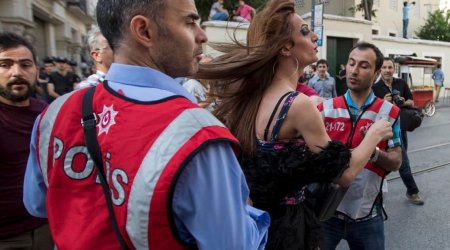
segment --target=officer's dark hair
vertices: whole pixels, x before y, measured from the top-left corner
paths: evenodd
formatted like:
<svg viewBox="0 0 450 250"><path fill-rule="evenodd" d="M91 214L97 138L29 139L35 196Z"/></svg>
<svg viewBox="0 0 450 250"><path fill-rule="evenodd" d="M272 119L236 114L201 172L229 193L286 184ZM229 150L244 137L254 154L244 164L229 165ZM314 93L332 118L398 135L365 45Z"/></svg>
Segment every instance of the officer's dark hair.
<svg viewBox="0 0 450 250"><path fill-rule="evenodd" d="M321 59L317 61L316 66L316 67L321 64L325 64L328 68L328 63L325 59Z"/></svg>
<svg viewBox="0 0 450 250"><path fill-rule="evenodd" d="M437 68L440 69L441 68L441 64L437 64Z"/></svg>
<svg viewBox="0 0 450 250"><path fill-rule="evenodd" d="M378 47L371 43L365 42L359 42L353 46L349 53L356 49L362 50L371 49L373 50L376 56L375 67L375 72L376 72L381 69L382 66L384 61L384 56L382 52L380 51Z"/></svg>
<svg viewBox="0 0 450 250"><path fill-rule="evenodd" d="M23 46L27 48L32 54L34 63L36 63L36 56L35 51L32 45L22 37L14 33L10 32L0 32L0 52L2 52L9 49L17 48L21 46Z"/></svg>
<svg viewBox="0 0 450 250"><path fill-rule="evenodd" d="M142 15L149 18L155 22L159 30L159 33L163 35L166 34L166 28L160 23L163 19L165 11L165 0L99 0L96 9L97 22L101 32L107 40L112 50L114 50L119 47L124 35L128 34L129 24L133 17L137 15Z"/></svg>

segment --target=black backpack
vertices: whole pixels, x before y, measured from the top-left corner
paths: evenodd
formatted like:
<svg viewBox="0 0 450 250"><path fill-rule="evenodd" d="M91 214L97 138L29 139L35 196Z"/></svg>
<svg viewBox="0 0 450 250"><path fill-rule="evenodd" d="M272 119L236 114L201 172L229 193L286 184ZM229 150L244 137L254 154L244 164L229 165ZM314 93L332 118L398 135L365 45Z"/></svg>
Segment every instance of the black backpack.
<svg viewBox="0 0 450 250"><path fill-rule="evenodd" d="M408 107L406 108L401 108L400 113L400 126L401 130L408 131L410 132L415 130L415 129L421 125L424 116L422 110L417 108Z"/></svg>

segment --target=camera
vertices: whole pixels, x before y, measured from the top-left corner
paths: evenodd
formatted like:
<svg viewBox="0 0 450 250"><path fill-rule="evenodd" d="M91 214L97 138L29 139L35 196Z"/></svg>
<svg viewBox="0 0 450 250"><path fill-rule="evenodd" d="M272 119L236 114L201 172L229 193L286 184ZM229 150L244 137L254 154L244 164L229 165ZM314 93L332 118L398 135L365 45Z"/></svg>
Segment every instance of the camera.
<svg viewBox="0 0 450 250"><path fill-rule="evenodd" d="M398 106L402 106L404 103L404 101L402 100L400 96L400 92L399 91L394 89L393 91L392 89L392 97L393 103L394 103Z"/></svg>

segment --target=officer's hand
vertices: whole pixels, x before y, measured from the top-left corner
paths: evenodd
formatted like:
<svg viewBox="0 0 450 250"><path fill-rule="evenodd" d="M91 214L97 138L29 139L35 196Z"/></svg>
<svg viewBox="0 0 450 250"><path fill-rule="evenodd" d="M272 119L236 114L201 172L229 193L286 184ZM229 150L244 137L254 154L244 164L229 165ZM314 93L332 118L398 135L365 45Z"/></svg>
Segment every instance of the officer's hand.
<svg viewBox="0 0 450 250"><path fill-rule="evenodd" d="M379 141L383 141L392 138L393 134L392 127L392 123L388 122L386 118L383 118L379 120L372 124L365 134L366 137L373 137L377 140Z"/></svg>

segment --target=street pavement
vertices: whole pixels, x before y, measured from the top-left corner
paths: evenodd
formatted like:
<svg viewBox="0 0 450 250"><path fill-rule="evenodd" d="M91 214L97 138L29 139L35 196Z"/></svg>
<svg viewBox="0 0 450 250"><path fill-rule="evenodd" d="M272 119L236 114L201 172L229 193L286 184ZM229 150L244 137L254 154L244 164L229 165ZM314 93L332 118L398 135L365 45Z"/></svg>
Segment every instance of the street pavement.
<svg viewBox="0 0 450 250"><path fill-rule="evenodd" d="M432 117L425 117L421 127L408 134L409 144L408 154L416 182L425 201L425 205L421 206L414 205L408 202L405 196L406 189L397 172L388 175L388 191L385 195L385 208L389 217L385 224L386 250L450 250L450 102L443 104L442 100L437 105L436 114ZM348 249L348 244L342 240L337 249L342 250Z"/></svg>

